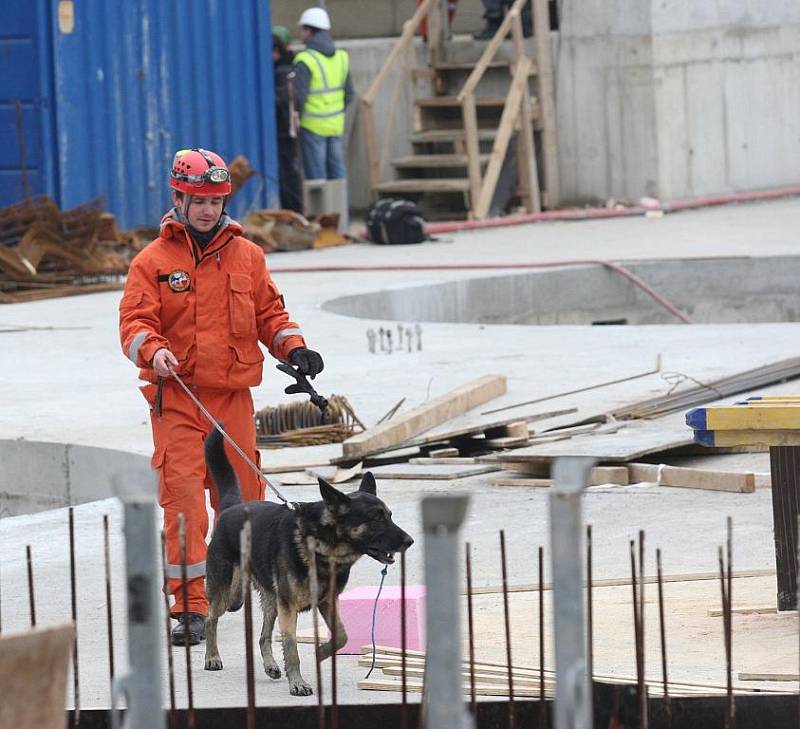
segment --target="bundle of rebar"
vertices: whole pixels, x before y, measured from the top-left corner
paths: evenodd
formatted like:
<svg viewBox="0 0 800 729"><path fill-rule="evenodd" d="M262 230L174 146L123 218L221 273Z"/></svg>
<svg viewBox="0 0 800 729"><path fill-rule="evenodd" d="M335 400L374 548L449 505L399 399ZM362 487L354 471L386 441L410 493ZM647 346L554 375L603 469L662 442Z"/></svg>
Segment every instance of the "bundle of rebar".
<svg viewBox="0 0 800 729"><path fill-rule="evenodd" d="M310 402L299 402L276 406L267 406L256 413L256 422L257 444L264 448L295 447L342 442L356 432L356 427L363 430L363 425L354 412L346 397L332 394L328 399L328 408L323 412Z"/></svg>

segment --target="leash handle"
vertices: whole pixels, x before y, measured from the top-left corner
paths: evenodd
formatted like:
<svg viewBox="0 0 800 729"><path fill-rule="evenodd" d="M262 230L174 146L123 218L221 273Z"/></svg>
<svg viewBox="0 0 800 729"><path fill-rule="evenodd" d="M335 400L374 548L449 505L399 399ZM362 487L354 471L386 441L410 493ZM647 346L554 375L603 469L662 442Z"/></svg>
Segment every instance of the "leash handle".
<svg viewBox="0 0 800 729"><path fill-rule="evenodd" d="M295 506L288 501L273 483L268 479L265 476L258 467L245 453L233 439L228 434L183 381L175 371L167 362L167 366L171 375L178 383L184 391L214 427L234 449L246 463L257 475L272 491L282 503L292 510Z"/></svg>

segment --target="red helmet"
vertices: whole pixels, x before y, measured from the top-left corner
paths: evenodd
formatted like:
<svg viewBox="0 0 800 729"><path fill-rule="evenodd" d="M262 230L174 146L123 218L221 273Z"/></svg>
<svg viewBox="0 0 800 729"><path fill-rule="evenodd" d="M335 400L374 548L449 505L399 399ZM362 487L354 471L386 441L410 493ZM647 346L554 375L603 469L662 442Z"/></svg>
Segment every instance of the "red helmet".
<svg viewBox="0 0 800 729"><path fill-rule="evenodd" d="M175 153L170 174L170 186L174 189L194 196L228 196L231 192L230 173L224 160L216 153L202 149L182 149Z"/></svg>

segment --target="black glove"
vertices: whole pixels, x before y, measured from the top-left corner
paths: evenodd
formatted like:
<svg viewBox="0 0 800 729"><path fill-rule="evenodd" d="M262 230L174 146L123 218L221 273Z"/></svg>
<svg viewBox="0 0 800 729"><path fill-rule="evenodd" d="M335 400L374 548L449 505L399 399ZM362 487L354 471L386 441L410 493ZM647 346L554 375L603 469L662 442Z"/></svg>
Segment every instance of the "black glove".
<svg viewBox="0 0 800 729"><path fill-rule="evenodd" d="M320 354L315 351L305 348L300 347L295 349L290 352L289 359L292 364L297 367L300 373L312 379L324 369L324 363Z"/></svg>

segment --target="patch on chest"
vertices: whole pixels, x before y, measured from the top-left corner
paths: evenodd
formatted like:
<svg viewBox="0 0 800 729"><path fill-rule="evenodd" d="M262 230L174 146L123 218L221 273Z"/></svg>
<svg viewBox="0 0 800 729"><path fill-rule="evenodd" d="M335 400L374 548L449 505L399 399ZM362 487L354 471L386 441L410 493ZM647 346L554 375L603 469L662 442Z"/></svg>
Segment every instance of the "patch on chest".
<svg viewBox="0 0 800 729"><path fill-rule="evenodd" d="M191 279L189 273L183 270L178 269L173 271L168 275L167 282L172 291L181 292L188 290L191 283Z"/></svg>

